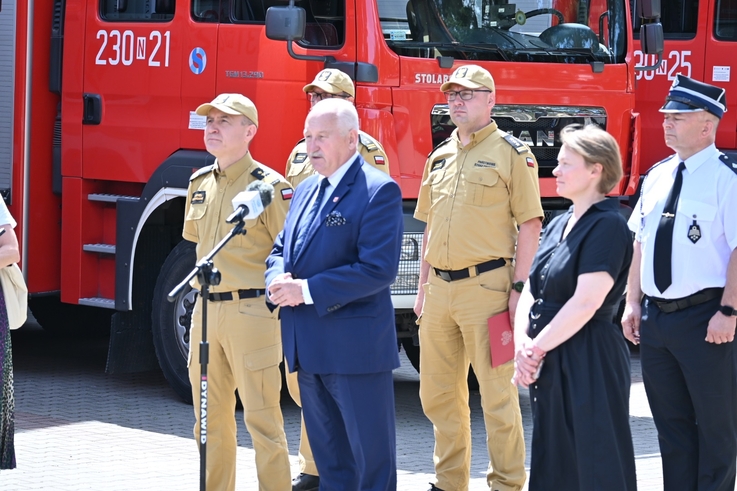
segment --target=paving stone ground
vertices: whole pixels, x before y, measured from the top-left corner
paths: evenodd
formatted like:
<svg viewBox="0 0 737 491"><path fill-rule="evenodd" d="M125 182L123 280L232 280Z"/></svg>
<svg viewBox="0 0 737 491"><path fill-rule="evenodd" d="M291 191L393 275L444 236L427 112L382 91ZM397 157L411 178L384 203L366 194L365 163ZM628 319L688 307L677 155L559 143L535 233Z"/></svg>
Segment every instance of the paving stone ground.
<svg viewBox="0 0 737 491"><path fill-rule="evenodd" d="M79 340L55 337L32 324L13 332L15 371L17 470L0 471L0 491L64 491L199 490L199 457L192 436L194 420L192 407L181 402L170 388L160 372L110 376L104 374L107 340L103 338ZM398 489L426 491L433 476L432 458L433 440L432 428L422 411L418 394L419 378L402 354L403 366L395 372L398 470ZM631 423L635 447L639 491L663 489L656 434L642 384L637 354L632 356ZM487 490L484 477L487 463L484 428L478 393L471 393L472 436L471 491ZM257 490L252 443L239 414L237 491ZM299 409L287 396L282 403L293 474L297 472L297 452L299 433ZM529 468L529 443L532 432L528 391L521 391L520 395L528 452L526 464Z"/></svg>

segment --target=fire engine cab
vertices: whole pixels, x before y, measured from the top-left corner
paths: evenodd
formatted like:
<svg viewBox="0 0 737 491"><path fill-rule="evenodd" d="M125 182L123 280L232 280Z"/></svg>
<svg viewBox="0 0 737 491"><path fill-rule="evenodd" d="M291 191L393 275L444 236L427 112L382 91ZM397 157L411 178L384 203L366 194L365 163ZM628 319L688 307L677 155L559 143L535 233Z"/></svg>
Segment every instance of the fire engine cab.
<svg viewBox="0 0 737 491"><path fill-rule="evenodd" d="M500 127L530 145L539 162L540 184L546 209L552 213L568 205L556 195L552 172L560 144L557 133L569 123L598 123L618 139L625 156L625 177L614 194L622 196L634 193L641 171L638 154L642 139L640 118L635 112L635 79L650 72L634 72L637 59L633 37L633 15L642 18L641 44L647 57L662 46L658 0L642 0L634 12L625 0L370 0L3 0L0 9L0 57L10 69L1 71L0 102L8 115L0 123L0 189L18 223L23 268L31 294L30 307L43 328L111 330L107 372L148 369L159 365L179 395L191 399L186 368L189 326L195 291L184 291L173 304L165 296L194 266L194 246L181 238L186 189L191 172L214 161L202 146L204 121L192 111L221 92L240 92L251 98L259 109L260 127L251 149L255 158L283 174L287 157L301 135L309 104L302 89L324 66L342 69L356 82L356 102L362 129L382 142L390 159L391 176L402 186L406 218L400 272L392 288L399 344L417 361L416 329L412 308L417 287L423 225L411 218L427 154L452 131L447 104L438 87L456 67L468 62L483 65L494 75L499 93L493 115Z"/></svg>

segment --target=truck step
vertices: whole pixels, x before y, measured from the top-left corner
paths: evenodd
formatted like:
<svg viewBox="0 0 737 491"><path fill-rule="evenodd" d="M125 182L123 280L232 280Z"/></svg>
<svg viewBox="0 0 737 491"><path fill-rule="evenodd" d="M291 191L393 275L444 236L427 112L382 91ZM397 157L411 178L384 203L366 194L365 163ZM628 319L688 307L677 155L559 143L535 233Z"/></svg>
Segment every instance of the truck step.
<svg viewBox="0 0 737 491"><path fill-rule="evenodd" d="M121 199L128 199L135 200L140 198L133 196L122 195L99 193L88 194L88 200L91 201L105 202L114 203Z"/></svg>
<svg viewBox="0 0 737 491"><path fill-rule="evenodd" d="M113 309L115 308L115 300L111 299L96 297L92 297L90 298L83 298L79 299L79 304L82 305L102 308Z"/></svg>
<svg viewBox="0 0 737 491"><path fill-rule="evenodd" d="M101 244L83 244L83 250L87 252L92 252L115 255L116 251L116 246L109 244Z"/></svg>

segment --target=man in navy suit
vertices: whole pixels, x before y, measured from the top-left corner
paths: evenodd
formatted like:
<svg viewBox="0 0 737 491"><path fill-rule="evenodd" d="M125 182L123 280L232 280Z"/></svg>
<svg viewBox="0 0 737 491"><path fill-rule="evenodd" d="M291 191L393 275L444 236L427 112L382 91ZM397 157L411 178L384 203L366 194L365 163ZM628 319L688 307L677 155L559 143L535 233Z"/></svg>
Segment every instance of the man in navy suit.
<svg viewBox="0 0 737 491"><path fill-rule="evenodd" d="M322 491L384 491L396 489L396 458L394 402L392 372L399 364L390 287L397 274L403 228L400 188L390 177L366 164L357 152L358 134L358 115L352 103L339 99L327 99L316 104L307 117L304 132L309 156L317 174L304 181L295 192L283 231L279 234L267 262L266 281L270 302L281 307L282 342L289 371L297 371L307 431L310 435Z"/></svg>

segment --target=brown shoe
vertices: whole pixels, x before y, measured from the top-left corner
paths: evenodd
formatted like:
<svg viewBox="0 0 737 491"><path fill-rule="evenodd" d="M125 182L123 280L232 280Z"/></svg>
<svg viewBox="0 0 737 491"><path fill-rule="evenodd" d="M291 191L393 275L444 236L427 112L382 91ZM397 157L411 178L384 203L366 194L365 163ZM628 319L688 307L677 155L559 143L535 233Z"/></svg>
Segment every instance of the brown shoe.
<svg viewBox="0 0 737 491"><path fill-rule="evenodd" d="M318 491L319 485L319 478L318 476L301 473L297 477L293 479L292 484L292 491Z"/></svg>

